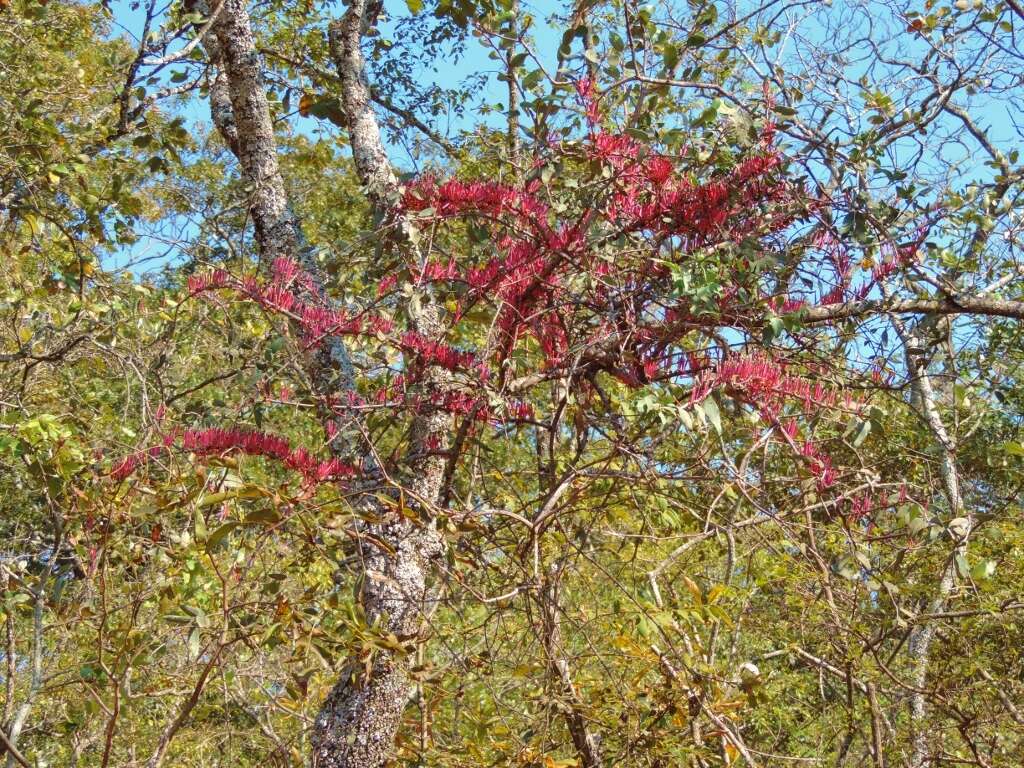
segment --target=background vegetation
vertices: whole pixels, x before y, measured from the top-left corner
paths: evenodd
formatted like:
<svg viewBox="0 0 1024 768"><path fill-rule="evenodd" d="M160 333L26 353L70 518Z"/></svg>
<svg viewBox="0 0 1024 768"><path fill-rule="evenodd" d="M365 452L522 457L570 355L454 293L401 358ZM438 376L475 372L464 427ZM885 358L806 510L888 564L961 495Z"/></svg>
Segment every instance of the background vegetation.
<svg viewBox="0 0 1024 768"><path fill-rule="evenodd" d="M218 84L240 88L229 49L247 5L0 0L0 601L3 757L9 766L378 766L381 760L347 751L361 735L316 719L338 680L344 707L395 668L406 677L396 736L382 730L395 766L1020 765L1024 747L1024 532L1022 176L1020 160L1024 11L1015 1L686 2L473 0L248 4L253 43L279 176L260 176L238 102L217 122ZM283 252L319 282L306 299L394 324L344 335L355 377L303 336L309 326L256 296ZM461 278L425 279L424 268L524 270L503 260L511 242L532 243L562 281L502 348L495 330L514 301L492 285L474 295ZM587 221L580 253L542 242L535 221L475 202L447 213L429 185L449 177L531 191L551 222ZM650 203L660 184L710 185L722 179L732 197L720 228L693 236L702 213L671 213L630 231L606 211L615 189ZM283 463L242 450L196 450L185 430L255 430L358 467L361 479L311 483ZM339 21L356 17L370 103L402 187L375 186L360 149ZM389 563L427 531L439 541L403 633L374 590L375 557ZM266 194L279 177L302 241L278 252L266 229ZM402 335L409 330L490 364L490 380L438 362ZM721 374L730 360L779 365L811 394L778 398L760 373ZM195 289L214 273L253 281L245 291ZM656 155L670 163L673 182L634 175ZM747 184L737 171L752 156L778 163ZM599 149L600 137L615 137L633 161ZM436 497L416 483L439 472Z"/></svg>

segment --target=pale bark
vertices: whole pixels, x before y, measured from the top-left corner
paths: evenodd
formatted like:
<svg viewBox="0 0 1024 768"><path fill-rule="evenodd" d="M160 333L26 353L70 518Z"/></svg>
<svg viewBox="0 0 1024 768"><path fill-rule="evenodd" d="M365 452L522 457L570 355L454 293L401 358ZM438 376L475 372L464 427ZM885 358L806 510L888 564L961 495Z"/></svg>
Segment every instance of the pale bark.
<svg viewBox="0 0 1024 768"><path fill-rule="evenodd" d="M326 282L310 248L306 246L299 222L293 212L279 167L276 143L262 73L262 67L244 0L223 0L221 12L216 19L212 35L207 35L203 44L212 68L209 94L212 120L225 142L238 159L241 170L251 187L249 206L256 232L256 240L261 256L267 261L282 257L297 261L312 278L315 290L322 295ZM323 340L309 368L313 384L321 398L353 387L354 374L348 353L341 338L331 337ZM194 5L200 12L210 12L204 0Z"/></svg>
<svg viewBox="0 0 1024 768"><path fill-rule="evenodd" d="M8 732L3 739L8 754L6 764L7 768L12 768L18 762L24 765L24 759L18 750L20 738L43 681L43 670L42 666L44 634L43 616L45 605L45 595L51 563L47 562L43 571L33 592L32 636L30 658L30 679L28 691L20 706L16 710Z"/></svg>
<svg viewBox="0 0 1024 768"><path fill-rule="evenodd" d="M277 153L269 107L263 82L261 61L256 49L248 13L242 0L224 0L224 7L213 27L226 77L237 139L237 157L246 177L253 186L250 202L250 209L261 253L267 260L279 257L296 258L299 252L300 237L297 223L291 211L277 159Z"/></svg>
<svg viewBox="0 0 1024 768"><path fill-rule="evenodd" d="M13 616L11 612L7 612L5 616L5 657L6 665L5 698L3 713L0 717L0 724L5 728L13 713L15 688L15 678L17 671L17 652Z"/></svg>
<svg viewBox="0 0 1024 768"><path fill-rule="evenodd" d="M437 596L429 584L434 562L444 551L444 537L436 528L433 511L440 502L452 422L450 413L428 410L414 418L406 463L408 497L418 514L415 520L394 510L380 510L383 522L367 526L367 532L394 550L386 553L368 537L360 548L365 575L360 596L369 622L407 642L415 642L424 618L431 612ZM390 759L405 708L416 688L409 674L413 654L379 650L368 676L344 675L325 701L314 725L312 764L318 768L380 768ZM411 224L395 212L394 204L400 191L397 178L385 152L370 93L361 48L362 36L381 11L380 1L352 0L344 16L329 27L330 48L342 86L341 100L356 170L372 205L393 229L393 238L401 247L410 247ZM415 331L429 338L440 338L444 329L440 307L427 301L413 320ZM435 366L426 371L420 384L428 394L443 392L451 386L451 373Z"/></svg>
<svg viewBox="0 0 1024 768"><path fill-rule="evenodd" d="M51 508L54 532L48 558L40 560L43 566L33 591L32 634L29 661L30 676L28 690L20 706L16 709L8 730L2 738L7 755L6 768L14 768L15 764L28 765L27 760L18 749L20 738L36 699L43 687L44 679L43 667L45 634L44 615L50 579L53 573L54 565L53 561L61 548L63 539L63 519L57 512L51 501ZM0 723L0 730L4 727L6 723Z"/></svg>
<svg viewBox="0 0 1024 768"><path fill-rule="evenodd" d="M881 711L877 699L875 688L873 684L868 684L867 689L867 693L871 714L871 725L872 749L871 749L874 765L878 768L885 768L885 764L882 740L882 732Z"/></svg>
<svg viewBox="0 0 1024 768"><path fill-rule="evenodd" d="M235 156L239 155L238 135L231 104L227 74L223 71L219 49L214 39L206 47L213 66L213 70L209 87L209 97L212 120L222 138Z"/></svg>
<svg viewBox="0 0 1024 768"><path fill-rule="evenodd" d="M31 768L31 764L27 760L10 740L4 731L1 723L0 726L0 746L4 752L9 753L9 761L13 760L26 768Z"/></svg>
<svg viewBox="0 0 1024 768"><path fill-rule="evenodd" d="M434 525L432 511L439 498L445 464L444 450L451 427L450 414L430 410L415 419L406 467L410 481L405 490L420 519L414 520L368 496L362 501L381 521L366 525L364 543L360 548L364 575L361 596L368 621L378 629L406 641L415 639L432 598L428 585L432 563L443 550L443 538ZM295 258L318 280L316 265L307 257L298 223L291 211L278 163L271 119L250 22L242 0L227 0L214 26L215 40L205 45L214 68L211 96L212 116L252 187L250 206L261 256ZM409 675L410 656L401 652L382 651L374 658L369 675L344 674L325 702L314 726L312 764L321 768L377 768L390 758L404 709L414 688ZM368 19L379 12L379 6L368 8L366 2L354 2L341 21L331 27L332 48L339 63L345 109L357 172L377 212L390 216L398 190L397 179L388 161L372 109L359 44ZM340 342L328 343L329 354L317 360L311 371L322 396L352 384L347 356ZM416 320L416 331L434 338L443 332L438 308L428 304ZM434 367L425 373L422 384L429 392L445 389L451 374ZM225 85L231 111L224 106ZM390 552L373 543L382 540Z"/></svg>
<svg viewBox="0 0 1024 768"><path fill-rule="evenodd" d="M964 518L967 524L961 534L953 533L957 537L952 551L944 566L935 592L926 609L929 614L941 613L956 584L957 558L965 554L968 540L974 525L974 518L964 506L956 463L957 449L956 437L946 429L938 409L937 400L921 341L905 329L902 323L896 322L896 327L905 345L907 366L916 405L941 451L940 468L944 494L953 518ZM925 621L912 627L908 641L908 654L911 659L913 692L910 699L911 735L910 768L926 768L932 764L929 734L926 724L927 710L927 688L931 646L936 632L936 621Z"/></svg>
<svg viewBox="0 0 1024 768"><path fill-rule="evenodd" d="M507 123L507 148L509 156L509 162L518 174L522 153L520 134L520 110L521 98L518 79L513 61L517 49L515 37L518 33L518 20L520 12L519 0L513 0L511 11L513 15L512 28L509 38L505 46L508 104Z"/></svg>
<svg viewBox="0 0 1024 768"><path fill-rule="evenodd" d="M801 318L808 324L824 323L842 319L859 319L881 314L904 315L955 315L960 314L1024 319L1024 302L978 296L959 296L934 299L896 299L849 301L830 305L809 307L801 311Z"/></svg>
<svg viewBox="0 0 1024 768"><path fill-rule="evenodd" d="M446 460L444 454L452 427L451 416L438 410L417 416L413 425L410 450L406 462L410 479L405 490L418 516L415 520L393 509L376 509L383 522L367 525L360 551L364 576L360 597L369 623L407 643L415 643L425 616L431 614L437 598L429 583L433 564L444 553L444 536L436 527L433 511L440 498ZM408 672L415 655L380 649L376 655L369 675L361 677L352 672L344 673L323 704L315 722L312 737L312 765L316 768L378 768L389 761L405 709L416 687ZM429 390L442 391L448 382L448 372L435 368L427 372L424 384ZM418 331L438 333L439 328L423 319L417 324ZM393 552L384 551L374 540L383 541ZM428 309L424 313L436 320L436 315Z"/></svg>
<svg viewBox="0 0 1024 768"><path fill-rule="evenodd" d="M397 195L399 185L383 144L378 122L372 107L372 97L365 69L365 63L361 49L362 36L381 12L383 4L380 0L352 0L342 18L329 26L329 43L331 55L336 67L341 86L341 104L357 173L374 207L384 214L390 211Z"/></svg>

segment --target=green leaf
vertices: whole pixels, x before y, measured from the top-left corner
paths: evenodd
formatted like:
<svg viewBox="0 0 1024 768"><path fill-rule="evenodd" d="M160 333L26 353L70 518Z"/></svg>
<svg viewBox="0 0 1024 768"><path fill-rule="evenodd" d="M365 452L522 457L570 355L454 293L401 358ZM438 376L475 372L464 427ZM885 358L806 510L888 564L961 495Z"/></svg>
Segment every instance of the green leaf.
<svg viewBox="0 0 1024 768"><path fill-rule="evenodd" d="M720 411L716 401L711 397L707 397L702 404L702 408L710 423L715 430L717 434L722 435L722 427Z"/></svg>
<svg viewBox="0 0 1024 768"><path fill-rule="evenodd" d="M206 542L207 551L211 552L216 550L225 540L228 535L240 524L236 521L228 521L217 528L210 534Z"/></svg>
<svg viewBox="0 0 1024 768"><path fill-rule="evenodd" d="M997 565L995 560L984 560L976 563L971 569L971 577L978 581L982 581L990 579L994 575Z"/></svg>
<svg viewBox="0 0 1024 768"><path fill-rule="evenodd" d="M207 535L207 529L204 517L201 508L197 507L194 517L194 533L196 541L201 542L205 540Z"/></svg>
<svg viewBox="0 0 1024 768"><path fill-rule="evenodd" d="M194 627L190 633L187 642L187 646L190 658L194 660L198 659L201 647L201 639L199 627Z"/></svg>
<svg viewBox="0 0 1024 768"><path fill-rule="evenodd" d="M908 527L911 534L915 536L929 527L928 521L922 517L914 517L909 520Z"/></svg>
<svg viewBox="0 0 1024 768"><path fill-rule="evenodd" d="M872 424L870 420L865 420L860 423L857 433L852 442L853 447L859 447L864 441L871 431L872 427Z"/></svg>
<svg viewBox="0 0 1024 768"><path fill-rule="evenodd" d="M774 314L769 317L766 325L763 331L764 340L767 345L773 341L781 337L785 330L785 324L782 318Z"/></svg>
<svg viewBox="0 0 1024 768"><path fill-rule="evenodd" d="M692 416L685 407L679 405L678 414L680 421L686 429L691 430L694 428L694 421Z"/></svg>
<svg viewBox="0 0 1024 768"><path fill-rule="evenodd" d="M539 85L543 77L543 72L537 68L529 72L522 78L521 83L523 90L529 90Z"/></svg>
<svg viewBox="0 0 1024 768"><path fill-rule="evenodd" d="M340 101L336 98L331 97L318 100L308 107L308 114L313 117L320 119L327 120L340 127L344 127L346 125L344 114L341 109Z"/></svg>
<svg viewBox="0 0 1024 768"><path fill-rule="evenodd" d="M257 509L252 511L245 516L243 523L248 524L262 523L273 524L279 522L281 518L277 511L268 507L267 508Z"/></svg>
<svg viewBox="0 0 1024 768"><path fill-rule="evenodd" d="M858 580L860 575L859 564L852 558L848 556L844 556L835 561L833 567L837 574L846 579L851 581Z"/></svg>
<svg viewBox="0 0 1024 768"><path fill-rule="evenodd" d="M423 0L406 0L406 4L408 9L411 14L416 15L422 10L423 6Z"/></svg>
<svg viewBox="0 0 1024 768"><path fill-rule="evenodd" d="M700 14L695 23L700 26L709 26L714 24L718 18L718 11L716 5L710 5Z"/></svg>

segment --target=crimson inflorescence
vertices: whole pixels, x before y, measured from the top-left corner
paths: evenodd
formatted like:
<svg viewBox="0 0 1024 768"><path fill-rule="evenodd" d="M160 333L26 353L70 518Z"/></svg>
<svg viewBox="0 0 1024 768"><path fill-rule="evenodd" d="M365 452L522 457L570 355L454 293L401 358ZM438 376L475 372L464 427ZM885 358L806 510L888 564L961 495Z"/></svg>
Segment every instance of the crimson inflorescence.
<svg viewBox="0 0 1024 768"><path fill-rule="evenodd" d="M321 459L304 448L292 448L288 440L282 437L255 430L211 428L199 430L187 430L180 436L180 448L201 457L226 455L233 453L268 458L301 475L305 483L314 485L330 481L337 481L359 474L359 468L335 458ZM172 435L161 445L131 454L117 464L109 476L116 481L124 480L149 461L173 445Z"/></svg>

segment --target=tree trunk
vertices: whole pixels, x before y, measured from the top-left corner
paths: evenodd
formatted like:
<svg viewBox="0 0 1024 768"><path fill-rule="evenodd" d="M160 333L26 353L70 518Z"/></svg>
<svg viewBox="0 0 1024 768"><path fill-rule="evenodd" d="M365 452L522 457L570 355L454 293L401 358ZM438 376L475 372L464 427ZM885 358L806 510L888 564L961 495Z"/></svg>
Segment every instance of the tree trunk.
<svg viewBox="0 0 1024 768"><path fill-rule="evenodd" d="M411 646L416 642L424 617L432 613L438 595L430 580L433 563L444 553L444 535L437 530L433 512L441 496L452 417L447 412L435 411L419 415L414 421L407 464L411 480L405 490L416 513L415 520L395 509L377 511L385 519L379 524L368 525L360 547L364 573L361 598L368 622ZM389 761L405 708L416 688L408 673L415 656L412 652L378 650L369 675L359 676L353 671L343 675L325 701L315 722L312 738L314 768L378 768ZM433 338L441 332L436 305L427 305L417 324L417 331ZM444 391L449 381L448 372L434 367L426 373L424 383L428 391ZM374 541L380 540L395 551L387 552Z"/></svg>
<svg viewBox="0 0 1024 768"><path fill-rule="evenodd" d="M444 536L436 529L434 511L442 496L452 419L449 413L428 410L415 418L404 464L409 481L405 489L417 513L415 520L391 510L383 511L383 522L369 526L361 548L365 575L361 596L367 619L406 642L416 640L423 618L433 610L437 595L429 580L433 563L444 553ZM416 688L408 673L414 654L378 650L368 676L344 675L328 696L316 720L312 739L314 768L379 768L389 760L406 706ZM362 36L383 8L379 0L352 0L344 16L329 27L330 50L341 81L341 102L357 172L372 205L394 228L395 238L402 247L410 247L411 224L393 211L400 187L386 154L371 99L361 48ZM427 339L441 339L444 331L441 308L427 300L413 322L415 330ZM427 397L444 393L452 386L450 373L434 366L425 372L421 384ZM373 540L377 538L395 551L386 553Z"/></svg>
<svg viewBox="0 0 1024 768"><path fill-rule="evenodd" d="M323 704L314 726L312 764L316 768L377 768L389 761L406 706L415 688L408 671L415 655L388 651L377 651L369 675L346 674L336 685ZM370 542L362 547L366 570L362 597L369 621L381 620L383 629L403 640L416 638L423 614L429 610L431 598L428 582L431 561L442 552L443 539L431 523L425 526L402 518L371 528L370 532L396 547L394 554L386 553Z"/></svg>
<svg viewBox="0 0 1024 768"><path fill-rule="evenodd" d="M939 413L937 400L921 341L913 332L908 333L900 322L895 324L906 347L906 361L915 403L941 451L940 473L943 483L943 488L952 517L965 519L966 523L943 569L936 592L925 608L927 613L938 613L942 611L956 584L956 558L966 553L968 539L974 524L973 516L966 510L962 497L956 463L957 450L956 437L947 430ZM908 654L911 659L913 692L910 699L911 737L910 768L926 768L932 764L929 732L925 722L927 714L927 688L931 646L936 632L935 619L929 619L912 627L908 641Z"/></svg>

